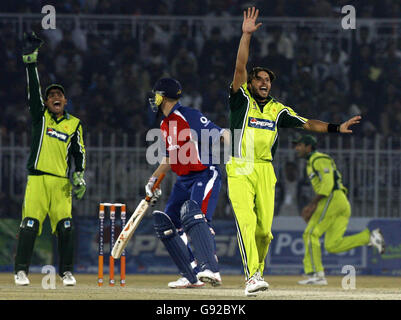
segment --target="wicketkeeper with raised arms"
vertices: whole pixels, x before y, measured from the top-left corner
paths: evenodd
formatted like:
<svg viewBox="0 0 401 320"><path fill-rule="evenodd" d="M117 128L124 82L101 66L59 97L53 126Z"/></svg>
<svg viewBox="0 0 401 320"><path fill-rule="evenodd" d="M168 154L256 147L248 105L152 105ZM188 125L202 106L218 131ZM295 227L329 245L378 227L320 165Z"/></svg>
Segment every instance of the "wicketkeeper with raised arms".
<svg viewBox="0 0 401 320"><path fill-rule="evenodd" d="M341 124L332 124L316 120L309 120L300 116L290 107L284 105L269 95L275 76L271 70L263 67L253 68L248 74L247 66L251 36L260 27L262 23L255 24L259 11L249 7L243 14L242 34L239 45L233 79L230 88L229 100L230 114L230 125L233 149L231 159L226 166L228 181L228 193L235 215L235 219L237 227L239 247L243 263L246 281L245 288L245 294L251 296L268 289L268 284L263 278L266 257L270 243L273 238L271 230L274 211L274 203L276 178L272 163L278 144L278 133L281 128L298 128L316 132L328 132L351 133L350 126L359 123L361 116L356 116Z"/></svg>
<svg viewBox="0 0 401 320"><path fill-rule="evenodd" d="M58 272L65 286L74 286L76 281L73 275L73 225L71 212L72 208L72 190L74 185L74 193L78 199L82 198L86 189L86 184L84 179L85 161L85 151L81 121L64 110L67 103L64 88L58 84L52 84L46 88L44 100L42 96L37 67L38 50L43 43L33 32L28 35L24 33L23 54L23 59L26 69L28 92L28 103L32 121L31 134L31 147L27 165L28 175L26 188L22 211L22 220L19 231L17 249L15 260L15 283L22 286L29 285L28 273L36 237L41 234L43 221L49 215L52 232L56 234L58 243L59 259ZM72 175L73 187L69 179L74 159L75 171Z"/></svg>
<svg viewBox="0 0 401 320"><path fill-rule="evenodd" d="M321 254L320 238L324 235L324 247L330 253L338 253L347 251L357 247L367 245L376 247L380 254L384 253L385 245L384 239L379 229L375 229L371 231L367 228L361 232L348 236L344 236L351 214L351 207L347 197L348 189L343 185L341 174L337 168L334 159L328 155L317 150L317 141L314 136L306 134L300 136L294 140L294 147L299 158L306 159L306 172L316 195L307 206L303 208L301 215L307 224L303 236L305 251L303 262L304 265L305 279L297 282L302 285L327 285L327 281L325 277Z"/></svg>
<svg viewBox="0 0 401 320"><path fill-rule="evenodd" d="M206 118L202 113L195 109L181 105L179 101L182 94L181 84L177 80L170 78L162 78L155 83L153 90L153 97L150 101L153 111L161 111L163 118L160 127L166 149L165 157L150 178L145 188L148 196L154 201L161 195L161 190L157 189L152 193L152 188L158 176L171 170L178 176L168 200L164 211L153 211L155 233L165 246L181 275L179 279L168 284L169 288L191 288L204 286L204 281L218 287L222 282L216 252L214 233L211 224L221 186L221 172L219 166L213 160L213 145L218 142L229 133Z"/></svg>

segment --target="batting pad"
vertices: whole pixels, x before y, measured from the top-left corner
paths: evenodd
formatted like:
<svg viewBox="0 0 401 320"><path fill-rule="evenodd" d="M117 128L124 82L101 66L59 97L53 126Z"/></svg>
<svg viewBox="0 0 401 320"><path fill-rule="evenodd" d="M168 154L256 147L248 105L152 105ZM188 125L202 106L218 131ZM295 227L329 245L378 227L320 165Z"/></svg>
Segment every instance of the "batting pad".
<svg viewBox="0 0 401 320"><path fill-rule="evenodd" d="M29 268L34 248L34 244L39 230L39 221L36 219L27 217L23 219L20 228L18 238L17 250L15 260L15 273L23 269L27 275L29 272Z"/></svg>
<svg viewBox="0 0 401 320"><path fill-rule="evenodd" d="M71 218L67 218L59 221L57 225L58 251L59 249L59 275L63 276L64 272L68 271L73 272L73 266L74 244L74 237L73 232L74 230Z"/></svg>
<svg viewBox="0 0 401 320"><path fill-rule="evenodd" d="M194 254L199 266L200 266L201 270L209 269L213 272L218 272L219 270L217 261L215 257L215 245L214 238L207 223L203 213L196 202L192 200L188 200L183 205L181 209L181 219L184 230L190 239L191 244L194 249Z"/></svg>
<svg viewBox="0 0 401 320"><path fill-rule="evenodd" d="M191 283L197 283L197 278L195 273L191 265L191 259L187 247L184 242L178 234L175 227L172 222L169 216L163 212L159 211L153 211L154 223L154 228L157 236L163 243L174 262L178 268L183 277L187 278Z"/></svg>

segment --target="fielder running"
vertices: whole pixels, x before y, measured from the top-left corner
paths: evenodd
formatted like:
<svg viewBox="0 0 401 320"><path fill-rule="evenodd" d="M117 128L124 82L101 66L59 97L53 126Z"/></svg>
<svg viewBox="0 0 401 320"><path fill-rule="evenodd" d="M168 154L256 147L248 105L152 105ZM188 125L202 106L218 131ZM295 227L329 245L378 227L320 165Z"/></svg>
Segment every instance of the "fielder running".
<svg viewBox="0 0 401 320"><path fill-rule="evenodd" d="M164 211L153 211L154 227L157 235L163 243L179 270L182 277L177 280L168 284L169 288L190 288L203 286L205 281L215 286L221 285L221 280L215 248L214 233L211 224L213 213L216 207L221 184L221 174L219 166L215 164L212 147L221 140L222 136L228 133L217 126L197 110L183 106L178 101L182 94L181 84L176 80L171 78L164 78L157 81L153 89L154 97L149 101L154 112L161 111L164 117L160 125L167 151L162 162L152 175L146 187L146 194L152 198L151 203L159 198L162 190L158 189L152 194L152 188L158 176L162 173L167 173L170 169L178 175L177 179ZM193 255L187 244L187 236L194 251Z"/></svg>
<svg viewBox="0 0 401 320"><path fill-rule="evenodd" d="M379 229L370 231L367 228L361 232L350 236L344 236L351 214L351 207L347 197L347 190L342 183L342 177L336 166L334 161L329 155L316 151L317 139L310 135L303 135L294 141L296 153L299 158L303 158L307 160L306 168L308 177L316 194L315 198L303 209L301 214L307 225L303 235L305 249L305 253L303 261L304 267L305 279L297 282L302 285L327 285L321 255L320 239L324 234L324 245L326 250L330 253L338 253L350 250L356 247L367 245L376 247L380 254L384 253L384 249L385 245L383 237Z"/></svg>
<svg viewBox="0 0 401 320"><path fill-rule="evenodd" d="M360 116L354 117L342 124L331 124L317 120L309 120L300 116L291 108L282 104L269 95L272 83L276 77L270 69L259 67L253 68L248 75L246 66L248 61L250 41L253 33L260 27L261 23L255 24L259 11L249 7L244 13L241 37L238 50L233 80L230 89L229 101L230 113L230 125L232 141L232 156L226 167L228 179L228 193L235 215L237 230L238 241L243 263L246 282L245 289L245 294L251 296L268 289L268 284L263 278L266 256L268 252L269 245L273 238L271 231L274 209L274 199L276 178L272 163L273 158L278 145L278 134L280 128L299 128L316 132L329 132L352 133L349 127L359 122Z"/></svg>
<svg viewBox="0 0 401 320"><path fill-rule="evenodd" d="M29 110L32 118L32 131L30 155L27 163L28 177L22 211L22 220L19 231L17 249L15 260L15 284L23 286L29 285L28 273L36 237L41 234L43 221L49 213L52 231L58 237L59 263L59 274L65 286L74 286L76 281L73 275L73 228L71 212L72 208L72 188L69 176L73 158L75 163L75 170L73 177L74 192L78 199L82 198L87 187L84 180L85 158L85 151L82 132L82 126L80 120L67 113L64 108L67 103L64 93L64 89L61 85L53 84L45 89L45 102L42 97L37 68L37 61L38 49L44 42L33 33L24 37L23 60L26 66Z"/></svg>

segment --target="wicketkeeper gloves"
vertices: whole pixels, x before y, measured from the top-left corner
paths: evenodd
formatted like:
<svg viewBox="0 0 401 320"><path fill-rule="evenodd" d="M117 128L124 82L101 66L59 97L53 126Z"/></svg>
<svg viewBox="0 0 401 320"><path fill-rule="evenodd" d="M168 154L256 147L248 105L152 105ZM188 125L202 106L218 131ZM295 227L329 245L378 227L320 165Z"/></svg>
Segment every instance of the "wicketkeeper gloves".
<svg viewBox="0 0 401 320"><path fill-rule="evenodd" d="M35 63L37 62L38 50L42 45L44 41L37 37L35 33L31 32L30 34L24 33L23 46L22 50L23 56L23 62L28 64L29 63Z"/></svg>
<svg viewBox="0 0 401 320"><path fill-rule="evenodd" d="M146 195L151 198L150 203L151 206L153 207L156 203L162 194L162 192L160 188L158 188L153 191L152 190L152 189L154 185L157 180L157 177L152 176L145 187Z"/></svg>
<svg viewBox="0 0 401 320"><path fill-rule="evenodd" d="M83 196L86 190L86 183L84 179L84 173L83 171L81 172L74 172L73 174L73 178L74 194L77 198L78 200L82 199Z"/></svg>

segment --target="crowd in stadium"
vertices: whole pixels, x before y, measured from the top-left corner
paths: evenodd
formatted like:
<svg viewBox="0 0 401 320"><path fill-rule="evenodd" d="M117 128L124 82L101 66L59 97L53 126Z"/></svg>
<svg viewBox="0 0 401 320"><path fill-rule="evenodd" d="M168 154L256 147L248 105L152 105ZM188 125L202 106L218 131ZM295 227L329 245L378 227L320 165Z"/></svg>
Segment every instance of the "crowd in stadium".
<svg viewBox="0 0 401 320"><path fill-rule="evenodd" d="M61 3L54 0L20 0L18 1L3 1L0 5L0 12L22 12L31 13L40 12L43 5L56 5L57 11L61 13L104 14L160 15L221 16L237 16L240 11L249 6L254 6L260 9L264 16L317 17L328 17L336 15L340 12L342 7L346 5L353 5L360 14L360 17L369 18L399 18L401 7L399 0L385 0L381 1L371 0L272 0L268 1L262 0L247 1L239 0L199 0L195 1L179 0L138 0L134 1L128 0L65 0Z"/></svg>
<svg viewBox="0 0 401 320"><path fill-rule="evenodd" d="M133 34L131 28L127 27L114 37L103 37L99 35L59 29L50 31L36 30L47 42L39 54L39 75L43 87L52 82L59 82L64 85L69 103L67 109L83 121L85 131L95 137L99 131L107 137L110 132L145 135L148 128L157 127L158 123L147 105L147 95L155 81L162 76L173 76L182 83L184 94L182 104L198 108L223 128L228 126L228 96L240 34L240 26L229 36L219 27L210 28L209 32L193 38L187 23L181 23L176 30L167 31L154 24L148 24L141 37ZM273 84L272 95L282 102L294 108L300 115L329 122L340 123L351 115L359 114L363 115L363 124L354 132L358 135L369 136L379 132L386 136L401 135L401 38L380 39L368 25L353 31L351 50L347 50L341 45L316 41L315 35L320 31L301 26L293 33L289 34L279 26L266 28L266 37L253 37L251 45L250 67L258 64L270 68L277 74L277 79ZM134 1L70 0L56 6L57 12L66 13L156 15L240 16L243 2L234 0L214 1L149 1ZM2 23L0 30L0 59L3 65L0 81L0 98L2 102L1 133L6 136L10 131L19 132L26 131L31 123L26 105L26 82L18 35L10 24ZM338 15L340 3L345 4L350 1L339 1L315 0L315 6L307 6L304 1L293 0L277 1L253 1L261 11L261 16L286 16L325 17ZM353 1L362 18L389 18L400 12L400 1L380 1ZM35 4L31 1L9 1L0 3L0 12L40 12L41 0ZM41 1L48 4L52 1Z"/></svg>

